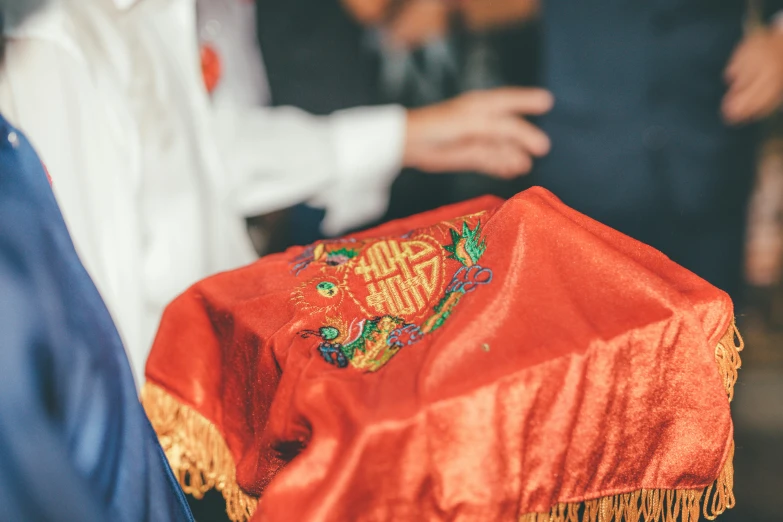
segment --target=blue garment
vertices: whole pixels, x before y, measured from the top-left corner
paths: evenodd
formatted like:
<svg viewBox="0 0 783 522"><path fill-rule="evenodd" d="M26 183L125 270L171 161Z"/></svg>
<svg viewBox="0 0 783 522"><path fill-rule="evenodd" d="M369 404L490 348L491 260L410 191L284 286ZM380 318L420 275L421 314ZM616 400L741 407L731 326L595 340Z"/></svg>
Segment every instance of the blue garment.
<svg viewBox="0 0 783 522"><path fill-rule="evenodd" d="M0 116L0 522L92 522L193 521L184 498L140 404L124 349L108 312L76 254L41 164L27 140Z"/></svg>
<svg viewBox="0 0 783 522"><path fill-rule="evenodd" d="M546 0L543 4L543 85L553 91L556 101L553 111L540 119L541 127L552 137L552 152L538 164L534 181L552 190L568 205L653 246L715 284L735 294L739 284L746 210L754 175L756 130L753 126L727 127L721 116L721 102L727 88L722 72L742 35L747 0ZM783 7L781 0L765 0L766 15Z"/></svg>

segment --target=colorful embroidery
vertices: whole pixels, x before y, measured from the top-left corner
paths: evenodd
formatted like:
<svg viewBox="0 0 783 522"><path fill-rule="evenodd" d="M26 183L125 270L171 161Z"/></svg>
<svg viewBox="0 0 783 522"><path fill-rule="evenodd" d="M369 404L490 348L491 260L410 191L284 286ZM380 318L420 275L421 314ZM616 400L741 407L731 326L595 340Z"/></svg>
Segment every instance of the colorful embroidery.
<svg viewBox="0 0 783 522"><path fill-rule="evenodd" d="M345 299L346 291L345 285L342 279L326 273L321 273L298 286L292 293L291 299L297 309L301 310L309 314L317 314L322 313L328 315L335 315L341 308Z"/></svg>
<svg viewBox="0 0 783 522"><path fill-rule="evenodd" d="M486 250L486 242L480 238L480 221L474 230L471 230L466 221L462 223L462 232L460 235L456 230L450 229L453 245L445 246L444 249L451 254L450 258L458 261L467 266L472 266L476 264Z"/></svg>
<svg viewBox="0 0 783 522"><path fill-rule="evenodd" d="M347 241L326 242L310 247L294 260L293 269L296 274L315 264L321 265L319 274L302 284L293 294L293 300L298 309L322 314L323 326L315 330L304 330L299 333L304 338L319 338L318 353L328 363L340 368L351 366L361 371L374 372L380 369L403 348L414 345L445 324L464 296L491 282L493 277L492 270L478 265L487 247L481 235L482 229L479 220L473 229L466 220L454 226L445 223L452 243L444 246L428 233L413 231L404 237L367 242ZM339 318L340 312L350 307L344 295L349 296L364 318L353 320L350 324ZM445 285L447 260L456 260L460 265Z"/></svg>
<svg viewBox="0 0 783 522"><path fill-rule="evenodd" d="M411 317L420 317L426 314L429 304L443 291L445 263L446 257L442 247L433 237L421 235L414 238L405 240L391 239L378 241L367 247L356 259L352 267L353 274L361 277L362 284L352 285L348 291L365 316L378 316L387 315Z"/></svg>
<svg viewBox="0 0 783 522"><path fill-rule="evenodd" d="M335 267L345 265L358 255L357 241L353 240L338 240L336 241L325 241L306 248L304 252L295 258L292 264L292 272L297 275L314 263L320 263L326 266Z"/></svg>
<svg viewBox="0 0 783 522"><path fill-rule="evenodd" d="M308 337L315 335L321 338L318 348L320 354L325 361L340 368L346 368L349 364L358 369L373 372L378 370L390 360L403 346L390 344L389 340L394 332L405 326L403 320L397 317L386 316L369 320L363 320L354 326L352 334L345 343L338 341L342 334L334 327L322 327L318 332L304 331L301 335Z"/></svg>

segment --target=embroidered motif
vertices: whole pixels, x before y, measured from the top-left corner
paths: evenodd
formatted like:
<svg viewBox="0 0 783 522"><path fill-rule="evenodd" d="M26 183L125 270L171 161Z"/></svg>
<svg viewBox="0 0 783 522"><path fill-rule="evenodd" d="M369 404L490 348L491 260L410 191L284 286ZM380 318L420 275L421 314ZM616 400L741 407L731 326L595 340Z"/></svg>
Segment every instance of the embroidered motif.
<svg viewBox="0 0 783 522"><path fill-rule="evenodd" d="M482 229L479 220L472 229L467 219L458 224L444 223L451 240L450 245L441 245L431 235L414 231L401 238L375 240L371 242L339 241L322 243L307 249L293 261L293 269L296 274L315 264L321 265L319 274L302 284L292 295L296 308L322 314L323 325L319 329L299 331L301 338L319 338L317 350L324 361L339 368L352 367L365 372L377 372L402 349L416 344L445 324L463 298L481 286L492 283L493 271L478 264L488 245L481 235ZM364 317L355 319L350 324L339 318L345 295L350 296ZM447 260L457 261L460 265L445 285Z"/></svg>
<svg viewBox="0 0 783 522"><path fill-rule="evenodd" d="M292 273L297 276L304 270L314 263L320 263L326 266L334 267L343 266L356 257L359 253L358 244L354 239L347 240L325 241L306 248L304 252L295 258L292 263Z"/></svg>
<svg viewBox="0 0 783 522"><path fill-rule="evenodd" d="M442 248L435 239L428 236L418 236L414 239L402 240L393 239L380 241L369 246L356 260L353 270L354 274L362 277L364 284L351 288L349 294L355 301L365 315L420 316L426 312L429 304L443 289L445 256Z"/></svg>
<svg viewBox="0 0 783 522"><path fill-rule="evenodd" d="M322 313L331 315L340 308L343 303L345 294L345 287L342 279L326 274L319 274L298 286L292 293L291 299L297 308L309 313Z"/></svg>
<svg viewBox="0 0 783 522"><path fill-rule="evenodd" d="M336 296L338 289L337 285L331 282L327 281L323 281L318 283L316 287L319 294L324 297L328 298L332 298Z"/></svg>
<svg viewBox="0 0 783 522"><path fill-rule="evenodd" d="M475 265L486 250L486 242L480 239L480 221L474 230L469 229L467 222L463 222L461 235L454 229L450 229L453 244L443 248L452 255L449 257L458 261L467 266L471 266Z"/></svg>
<svg viewBox="0 0 783 522"><path fill-rule="evenodd" d="M349 363L354 367L361 370L372 372L376 371L388 362L403 347L399 345L393 345L388 342L392 333L405 325L403 320L397 317L385 316L383 317L360 321L354 330L353 335L343 344L335 340L339 337L339 332L328 327L319 331L322 341L318 347L319 352L325 361L342 368L347 367ZM332 340L323 337L322 333L326 333L327 337L334 335Z"/></svg>

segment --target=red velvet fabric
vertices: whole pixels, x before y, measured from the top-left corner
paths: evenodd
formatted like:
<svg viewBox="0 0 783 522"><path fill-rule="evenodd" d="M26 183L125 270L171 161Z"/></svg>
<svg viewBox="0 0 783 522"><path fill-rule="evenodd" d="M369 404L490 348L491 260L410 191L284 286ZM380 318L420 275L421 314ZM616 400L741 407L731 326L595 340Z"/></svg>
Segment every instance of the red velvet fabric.
<svg viewBox="0 0 783 522"><path fill-rule="evenodd" d="M211 421L224 436L237 464L237 480L245 491L262 496L254 521L514 520L520 514L548 511L556 503L579 501L643 489L705 488L716 479L730 448L732 429L728 400L715 363L715 347L733 319L732 303L724 294L659 253L572 210L544 190L535 187L504 203L488 197L395 222L352 238L268 257L250 266L201 281L169 306L147 365L147 378Z"/></svg>

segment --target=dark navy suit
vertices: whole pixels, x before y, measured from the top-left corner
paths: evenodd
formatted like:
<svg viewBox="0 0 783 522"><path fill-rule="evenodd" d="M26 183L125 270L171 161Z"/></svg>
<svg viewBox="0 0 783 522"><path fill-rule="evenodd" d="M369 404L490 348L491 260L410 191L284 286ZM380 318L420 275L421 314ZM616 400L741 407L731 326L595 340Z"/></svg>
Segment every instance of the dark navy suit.
<svg viewBox="0 0 783 522"><path fill-rule="evenodd" d="M37 522L145 522L192 521L190 512L138 400L128 360L107 309L77 257L40 162L25 138L0 117L0 521Z"/></svg>
<svg viewBox="0 0 783 522"><path fill-rule="evenodd" d="M755 131L753 127L729 127L722 122L720 106L726 87L722 74L732 52L741 39L745 0L545 0L543 20L543 82L556 96L556 108L539 122L554 142L551 154L539 164L534 181L547 187L572 207L659 249L683 265L735 295L740 281L746 207L754 175ZM767 12L775 11L783 2L766 1Z"/></svg>

